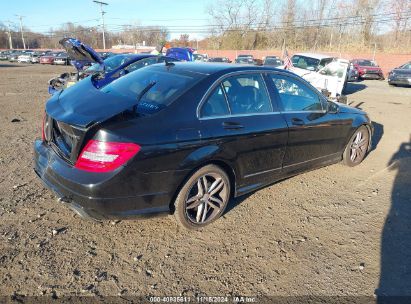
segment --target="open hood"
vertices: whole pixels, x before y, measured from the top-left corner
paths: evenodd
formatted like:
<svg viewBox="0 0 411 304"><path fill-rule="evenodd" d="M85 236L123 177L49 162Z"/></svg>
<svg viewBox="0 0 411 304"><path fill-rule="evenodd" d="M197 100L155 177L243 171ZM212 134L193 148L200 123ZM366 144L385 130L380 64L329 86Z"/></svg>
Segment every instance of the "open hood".
<svg viewBox="0 0 411 304"><path fill-rule="evenodd" d="M329 91L332 98L336 98L338 95L342 95L343 90L349 64L349 61L344 59L338 59L333 61L318 71L311 71L294 67L291 67L290 70L291 71L303 78L312 84L316 88L321 92L321 90L325 89Z"/></svg>
<svg viewBox="0 0 411 304"><path fill-rule="evenodd" d="M71 62L74 67L78 70L82 70L85 65L89 65L95 63L103 64L103 60L95 50L89 46L74 38L64 38L58 42L67 52L69 56L72 61Z"/></svg>

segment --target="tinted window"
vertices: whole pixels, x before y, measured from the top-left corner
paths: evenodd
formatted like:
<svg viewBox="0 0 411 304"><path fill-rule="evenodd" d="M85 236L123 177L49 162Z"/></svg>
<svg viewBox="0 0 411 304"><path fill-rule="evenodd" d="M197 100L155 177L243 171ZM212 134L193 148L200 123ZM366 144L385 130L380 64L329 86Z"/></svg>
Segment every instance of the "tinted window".
<svg viewBox="0 0 411 304"><path fill-rule="evenodd" d="M204 104L201 110L201 117L209 117L227 115L229 114L229 110L221 85L216 88L215 88L213 93L212 93L208 99Z"/></svg>
<svg viewBox="0 0 411 304"><path fill-rule="evenodd" d="M136 71L118 79L101 89L102 92L120 96L136 100L136 104L139 99L137 110L142 113L152 113L160 110L171 103L176 98L183 93L188 90L196 83L202 79L200 75L187 72L179 71L175 72L169 71L163 66L154 65Z"/></svg>
<svg viewBox="0 0 411 304"><path fill-rule="evenodd" d="M157 57L152 57L148 58L142 59L136 62L129 65L126 69L129 72L131 72L139 69L143 67L157 63Z"/></svg>
<svg viewBox="0 0 411 304"><path fill-rule="evenodd" d="M223 81L223 86L227 96L231 113L232 115L240 114L263 113L272 111L272 107L262 76L258 74L252 75L242 75L230 77Z"/></svg>
<svg viewBox="0 0 411 304"><path fill-rule="evenodd" d="M287 112L294 111L318 111L322 110L322 105L320 100L317 94L311 89L301 82L295 79L290 78L285 76L275 75L271 75L273 81L277 89L283 106L283 110Z"/></svg>
<svg viewBox="0 0 411 304"><path fill-rule="evenodd" d="M320 61L321 60L317 59L303 56L295 55L291 58L293 66L299 68L308 70L312 71L316 71L318 67Z"/></svg>

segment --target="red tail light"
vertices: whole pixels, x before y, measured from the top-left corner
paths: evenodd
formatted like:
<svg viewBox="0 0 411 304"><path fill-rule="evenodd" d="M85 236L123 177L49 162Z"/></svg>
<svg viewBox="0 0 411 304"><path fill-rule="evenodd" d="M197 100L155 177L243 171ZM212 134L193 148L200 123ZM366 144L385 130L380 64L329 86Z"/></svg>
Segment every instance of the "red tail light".
<svg viewBox="0 0 411 304"><path fill-rule="evenodd" d="M133 143L103 142L94 140L90 140L82 151L75 165L76 168L87 171L96 172L107 172L112 171L124 164L140 151L140 146Z"/></svg>

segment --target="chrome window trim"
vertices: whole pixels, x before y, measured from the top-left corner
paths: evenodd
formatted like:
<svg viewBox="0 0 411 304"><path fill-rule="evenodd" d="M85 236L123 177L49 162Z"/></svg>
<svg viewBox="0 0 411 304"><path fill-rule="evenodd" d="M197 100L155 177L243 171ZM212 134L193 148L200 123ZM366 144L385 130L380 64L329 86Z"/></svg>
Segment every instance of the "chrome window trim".
<svg viewBox="0 0 411 304"><path fill-rule="evenodd" d="M274 115L283 114L280 112L265 112L263 113L254 113L242 114L238 114L230 115L232 114L227 115L223 115L206 117L201 117L197 119L201 120L205 120L218 119L227 118L244 117L255 116L270 115ZM304 113L306 113L305 111Z"/></svg>
<svg viewBox="0 0 411 304"><path fill-rule="evenodd" d="M196 115L197 119L201 120L214 118L217 116L211 117L206 117L202 118L200 114L200 110L203 105L207 100L209 96L218 85L220 82L221 84L223 80L232 76L240 75L245 74L254 74L258 73L262 78L264 85L266 89L266 93L270 102L271 106L271 112L260 113L238 114L236 115L243 115L247 116L254 115L269 114L273 113L273 107L271 97L269 93L268 89L263 76L262 74L264 73L271 72L268 70L244 70L242 71L237 71L228 73L221 76L208 88L206 92L201 99L198 105L197 104ZM227 97L226 101L229 105L228 99ZM229 117L235 116L230 114Z"/></svg>

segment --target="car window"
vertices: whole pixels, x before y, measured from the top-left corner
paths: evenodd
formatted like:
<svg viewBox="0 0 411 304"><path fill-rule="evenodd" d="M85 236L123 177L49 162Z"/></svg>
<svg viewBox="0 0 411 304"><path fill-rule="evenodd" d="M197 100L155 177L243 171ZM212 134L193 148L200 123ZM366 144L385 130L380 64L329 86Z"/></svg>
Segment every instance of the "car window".
<svg viewBox="0 0 411 304"><path fill-rule="evenodd" d="M324 58L326 59L322 59L319 64L318 69L321 69L326 66L334 60L333 58Z"/></svg>
<svg viewBox="0 0 411 304"><path fill-rule="evenodd" d="M283 106L283 111L287 112L300 111L321 111L323 110L321 101L316 93L310 88L301 82L295 79L286 76L278 75L270 75L278 92Z"/></svg>
<svg viewBox="0 0 411 304"><path fill-rule="evenodd" d="M231 114L235 115L240 114L263 113L272 112L272 107L262 76L259 74L250 74L248 75L239 75L230 77L223 81L223 87L227 96Z"/></svg>
<svg viewBox="0 0 411 304"><path fill-rule="evenodd" d="M200 112L201 117L211 117L227 115L229 114L229 111L226 99L225 98L221 85L219 85L219 86L215 88L213 92L204 104L201 109L201 114Z"/></svg>
<svg viewBox="0 0 411 304"><path fill-rule="evenodd" d="M139 69L143 67L157 63L158 58L156 57L151 57L143 59L131 64L126 68L127 72L131 72Z"/></svg>
<svg viewBox="0 0 411 304"><path fill-rule="evenodd" d="M313 58L299 55L294 55L291 59L293 66L299 68L308 70L312 71L316 71L318 68L318 67L320 60L318 59Z"/></svg>
<svg viewBox="0 0 411 304"><path fill-rule="evenodd" d="M144 114L150 114L159 111L169 105L179 96L194 86L198 81L202 80L205 76L201 76L188 71L180 71L167 70L165 66L153 65L128 74L114 81L101 89L101 92L112 95L132 99L138 101L137 112Z"/></svg>

